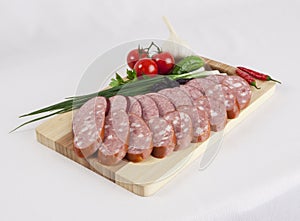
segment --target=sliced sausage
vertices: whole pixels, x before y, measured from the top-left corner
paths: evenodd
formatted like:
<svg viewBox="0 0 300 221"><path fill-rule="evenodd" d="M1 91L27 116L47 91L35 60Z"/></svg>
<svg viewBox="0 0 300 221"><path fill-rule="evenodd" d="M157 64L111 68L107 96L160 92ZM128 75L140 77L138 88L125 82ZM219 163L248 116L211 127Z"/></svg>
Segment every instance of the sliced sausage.
<svg viewBox="0 0 300 221"><path fill-rule="evenodd" d="M98 161L103 164L108 165L112 165L116 164L122 160L125 156L127 152L128 148L129 136L129 121L127 113L123 109L118 111L110 112L106 118L105 125L105 132L104 141L99 148L98 153Z"/></svg>
<svg viewBox="0 0 300 221"><path fill-rule="evenodd" d="M213 81L218 84L222 84L222 83L227 76L228 75L223 74L225 75L211 75L205 78L212 81Z"/></svg>
<svg viewBox="0 0 300 221"><path fill-rule="evenodd" d="M139 162L143 160L148 158L150 156L153 149L152 133L148 126L143 119L134 114L129 114L130 131L129 140L129 144L128 151L126 157L129 160L133 162Z"/></svg>
<svg viewBox="0 0 300 221"><path fill-rule="evenodd" d="M236 98L240 109L244 109L245 108L249 105L251 98L252 93L249 84L242 78L238 76L217 75L211 76L207 77L207 79L209 79L217 83L220 83L228 87L232 90L233 90L234 95ZM236 115L236 114L237 113L233 114Z"/></svg>
<svg viewBox="0 0 300 221"><path fill-rule="evenodd" d="M115 111L122 110L127 111L127 107L128 103L127 98L121 95L118 95L114 96L110 98L109 99L110 108L108 109L111 111Z"/></svg>
<svg viewBox="0 0 300 221"><path fill-rule="evenodd" d="M151 118L155 117L159 117L159 111L157 106L153 99L148 96L144 95L139 95L134 97L139 101L140 105L141 103L142 111L142 117L146 122L150 120Z"/></svg>
<svg viewBox="0 0 300 221"><path fill-rule="evenodd" d="M233 119L238 117L240 112L240 108L238 103L237 100L236 94L232 89L227 86L222 84L222 88L224 95L224 100L227 113L227 118L229 119Z"/></svg>
<svg viewBox="0 0 300 221"><path fill-rule="evenodd" d="M84 104L82 106L74 115L73 120L72 126L73 128L74 140L73 144L75 153L80 157L88 157L92 155L97 151L103 140L104 134L104 130L105 114L107 110L107 102L106 98L102 97L96 97L91 99Z"/></svg>
<svg viewBox="0 0 300 221"><path fill-rule="evenodd" d="M163 116L169 112L175 111L175 108L171 101L165 96L161 94L157 93L148 93L150 94L146 94L146 96L150 96L153 99L157 106L159 111L159 115L162 117Z"/></svg>
<svg viewBox="0 0 300 221"><path fill-rule="evenodd" d="M156 117L149 120L148 125L153 134L153 143L154 149L153 147L152 155L157 158L163 158L172 153L175 147L176 143L176 139L174 130L172 125L165 120L165 119L160 117Z"/></svg>
<svg viewBox="0 0 300 221"><path fill-rule="evenodd" d="M205 111L210 119L210 106L208 98L205 96L203 96L194 101L194 106L198 108L201 111Z"/></svg>
<svg viewBox="0 0 300 221"><path fill-rule="evenodd" d="M170 88L164 89L158 92L159 93L164 95L172 102L175 107L176 108L184 105L188 105L192 106L193 104L191 99L183 90L178 87L174 87L176 88Z"/></svg>
<svg viewBox="0 0 300 221"><path fill-rule="evenodd" d="M198 108L194 106L180 106L177 110L186 113L191 118L193 127L193 138L192 142L196 143L198 142L202 142L208 139L210 135L210 126L207 114L205 111L202 111L198 110Z"/></svg>
<svg viewBox="0 0 300 221"><path fill-rule="evenodd" d="M226 125L227 121L227 112L225 104L225 96L223 90L222 85L205 78L200 78L198 79L194 79L187 84L191 85L199 89L206 97L206 99L204 98L198 98L200 99L196 102L201 102L206 106L202 107L201 107L200 103L197 104L198 109L203 109L203 108L207 111L209 118L212 132L213 131L218 131L223 130Z"/></svg>
<svg viewBox="0 0 300 221"><path fill-rule="evenodd" d="M211 99L208 100L215 99L222 103L223 103L227 113L227 117L230 119L232 119L238 117L240 110L237 100L236 94L232 89L225 85L221 84L217 84L211 87L206 90L206 96Z"/></svg>
<svg viewBox="0 0 300 221"><path fill-rule="evenodd" d="M211 130L216 132L220 131L224 129L227 123L227 115L226 108L223 102L221 102L211 97L208 97L208 103L210 108L209 117L211 128Z"/></svg>
<svg viewBox="0 0 300 221"><path fill-rule="evenodd" d="M225 108L226 106L227 116L230 120L231 119L238 117L240 110L237 100L236 95L233 90L226 85L222 84L223 80L228 76L225 75L214 75L206 77L202 80L196 80L194 83L199 87L201 87L201 90L208 96L211 94L208 92L215 93L216 93L216 91L220 93L220 102L224 102ZM208 90L214 87L218 87L217 88L214 92L212 92ZM195 104L193 105L197 105L197 101L193 103ZM199 86L200 83L203 86ZM190 86L192 85L187 85Z"/></svg>
<svg viewBox="0 0 300 221"><path fill-rule="evenodd" d="M206 93L207 89L212 87L217 84L218 84L218 83L209 79L205 78L197 78L195 79L194 79L190 81L185 85L187 85L195 87L202 92L202 94L206 95Z"/></svg>
<svg viewBox="0 0 300 221"><path fill-rule="evenodd" d="M191 97L192 101L196 100L204 95L203 94L198 88L197 90L197 88L190 85L182 85L179 87L183 90Z"/></svg>
<svg viewBox="0 0 300 221"><path fill-rule="evenodd" d="M112 130L122 142L127 144L128 143L129 131L129 121L127 113L128 102L126 97L119 95L117 95L111 98L110 99L110 109L108 110L107 119L105 125L105 130Z"/></svg>
<svg viewBox="0 0 300 221"><path fill-rule="evenodd" d="M192 121L188 114L183 113L185 112L174 111L170 112L163 117L173 126L175 132L176 140L176 144L175 151L187 148L191 143L193 138L193 132Z"/></svg>
<svg viewBox="0 0 300 221"><path fill-rule="evenodd" d="M252 93L251 89L248 83L242 78L238 76L227 76L222 83L223 84L227 86L233 90L236 96L240 109L245 109L249 104L251 99Z"/></svg>
<svg viewBox="0 0 300 221"><path fill-rule="evenodd" d="M127 112L130 113L136 114L137 116L142 117L142 109L141 105L137 99L133 97L128 97L127 96L128 104Z"/></svg>
<svg viewBox="0 0 300 221"><path fill-rule="evenodd" d="M205 94L207 98L210 109L209 116L210 121L212 130L217 132L222 130L225 128L227 121L227 112L225 104L225 97L222 86L221 84L216 84L206 89Z"/></svg>

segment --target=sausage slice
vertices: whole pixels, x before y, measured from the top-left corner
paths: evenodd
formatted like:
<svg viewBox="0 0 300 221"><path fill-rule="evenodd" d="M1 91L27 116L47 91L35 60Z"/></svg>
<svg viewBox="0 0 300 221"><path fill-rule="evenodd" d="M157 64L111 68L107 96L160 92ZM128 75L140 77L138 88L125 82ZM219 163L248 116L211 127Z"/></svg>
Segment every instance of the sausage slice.
<svg viewBox="0 0 300 221"><path fill-rule="evenodd" d="M130 131L128 151L126 157L129 161L135 162L139 162L143 160L148 158L151 154L153 147L152 133L148 126L143 119L134 114L129 114Z"/></svg>
<svg viewBox="0 0 300 221"><path fill-rule="evenodd" d="M159 115L162 117L163 116L169 112L175 111L175 108L171 101L165 96L161 94L157 93L148 93L150 94L146 94L146 96L150 96L153 99L157 106L159 111Z"/></svg>
<svg viewBox="0 0 300 221"><path fill-rule="evenodd" d="M217 84L216 82L211 80L212 79L202 78L197 78L195 79L194 79L188 82L186 85L195 87L202 92L203 95L206 95L206 90L207 92L208 88L212 87Z"/></svg>
<svg viewBox="0 0 300 221"><path fill-rule="evenodd" d="M236 97L237 103L240 109L242 109L246 108L249 104L251 99L252 93L251 89L249 85L244 79L239 76L215 75L217 76L210 76L206 78L209 79L217 83L221 83L223 85L228 87L232 90L235 97ZM224 90L226 91L225 94L228 90ZM236 114L237 113L233 114L236 115Z"/></svg>
<svg viewBox="0 0 300 221"><path fill-rule="evenodd" d="M227 86L223 84L222 83L222 88L224 95L224 100L227 113L227 118L229 119L233 119L238 117L240 112L240 108L237 99L236 94L232 89Z"/></svg>
<svg viewBox="0 0 300 221"><path fill-rule="evenodd" d="M200 78L198 79L194 79L189 82L188 81L188 85L192 85L198 89L204 94L206 98L199 98L196 105L199 110L204 109L206 110L209 117L211 128L212 131L216 131L216 132L224 129L226 125L227 121L227 112L225 104L225 96L224 94L222 85L215 82L211 80L204 78ZM200 102L202 102L204 106L202 108L201 106Z"/></svg>
<svg viewBox="0 0 300 221"><path fill-rule="evenodd" d="M204 96L202 92L198 89L197 88L190 85L181 85L180 88L186 92L190 97L192 100L193 101L194 101L203 96Z"/></svg>
<svg viewBox="0 0 300 221"><path fill-rule="evenodd" d="M193 104L191 99L188 94L186 94L183 90L178 87L174 87L176 88L170 88L164 89L158 92L158 93L162 94L168 98L173 104L175 107L176 108L184 105L188 105L192 106Z"/></svg>
<svg viewBox="0 0 300 221"><path fill-rule="evenodd" d="M178 112L179 111L186 113L191 118L193 127L193 139L192 141L193 143L202 142L208 139L210 135L210 126L209 122L208 117L205 111L201 111L197 108L193 106L182 106L178 108Z"/></svg>
<svg viewBox="0 0 300 221"><path fill-rule="evenodd" d="M153 143L154 149L153 147L152 155L157 158L163 158L172 153L175 147L176 143L176 139L174 130L172 125L169 123L163 118L159 117L155 117L155 118L150 119L148 123L149 127L153 134Z"/></svg>
<svg viewBox="0 0 300 221"><path fill-rule="evenodd" d="M206 79L213 81L218 84L222 84L222 83L225 79L227 76L228 75L223 74L225 75L212 75L205 78Z"/></svg>
<svg viewBox="0 0 300 221"><path fill-rule="evenodd" d="M252 93L251 89L248 83L242 78L238 76L227 76L222 83L223 84L227 86L233 90L236 96L240 109L245 109L249 104L251 99Z"/></svg>
<svg viewBox="0 0 300 221"><path fill-rule="evenodd" d="M151 118L155 117L159 117L159 111L157 106L153 99L145 95L139 95L134 97L139 101L140 105L141 103L142 111L142 117L146 122L150 120Z"/></svg>
<svg viewBox="0 0 300 221"><path fill-rule="evenodd" d="M110 98L109 99L110 109L108 109L112 112L116 111L121 110L127 111L128 102L126 97L121 95L117 95L115 96L114 96Z"/></svg>
<svg viewBox="0 0 300 221"><path fill-rule="evenodd" d="M163 117L173 126L176 138L176 144L175 151L187 148L190 145L193 138L193 132L192 121L188 114L183 113L185 112L174 111L170 112Z"/></svg>
<svg viewBox="0 0 300 221"><path fill-rule="evenodd" d="M127 113L123 109L118 111L110 112L106 118L105 125L105 134L104 141L100 147L98 151L98 161L103 164L108 165L113 165L118 163L124 158L126 154L128 149L129 133L129 121Z"/></svg>
<svg viewBox="0 0 300 221"><path fill-rule="evenodd" d="M107 108L107 102L106 98L102 97L96 97L91 99L84 104L74 115L73 120L72 126L73 128L74 140L73 144L75 153L80 157L88 157L92 155L97 151L103 140L104 134L104 129L105 115Z"/></svg>
<svg viewBox="0 0 300 221"><path fill-rule="evenodd" d="M128 97L127 96L128 104L127 112L130 113L136 114L137 116L142 117L142 109L141 105L137 99L133 97Z"/></svg>

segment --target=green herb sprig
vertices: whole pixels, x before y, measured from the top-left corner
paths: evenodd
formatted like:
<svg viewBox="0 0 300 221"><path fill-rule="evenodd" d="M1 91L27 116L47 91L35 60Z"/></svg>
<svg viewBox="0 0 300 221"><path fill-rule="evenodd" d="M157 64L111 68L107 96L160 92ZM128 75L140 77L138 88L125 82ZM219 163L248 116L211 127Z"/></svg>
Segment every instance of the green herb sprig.
<svg viewBox="0 0 300 221"><path fill-rule="evenodd" d="M138 79L137 76L137 74L135 70L128 70L127 68L127 76L127 80L125 80L117 73L116 72L116 77L112 79L111 80L110 84L109 85L110 87L114 87L118 86L123 85L131 81L134 81Z"/></svg>

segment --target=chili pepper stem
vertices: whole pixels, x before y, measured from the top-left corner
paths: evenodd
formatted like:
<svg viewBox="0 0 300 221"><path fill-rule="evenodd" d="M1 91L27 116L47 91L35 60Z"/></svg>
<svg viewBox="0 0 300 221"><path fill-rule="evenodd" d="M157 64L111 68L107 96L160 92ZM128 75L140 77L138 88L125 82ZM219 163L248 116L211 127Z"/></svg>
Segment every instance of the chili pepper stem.
<svg viewBox="0 0 300 221"><path fill-rule="evenodd" d="M277 80L273 79L269 76L268 79L268 81L271 81L281 84L281 82Z"/></svg>
<svg viewBox="0 0 300 221"><path fill-rule="evenodd" d="M255 87L257 89L262 89L256 85L256 82L251 82L250 85Z"/></svg>

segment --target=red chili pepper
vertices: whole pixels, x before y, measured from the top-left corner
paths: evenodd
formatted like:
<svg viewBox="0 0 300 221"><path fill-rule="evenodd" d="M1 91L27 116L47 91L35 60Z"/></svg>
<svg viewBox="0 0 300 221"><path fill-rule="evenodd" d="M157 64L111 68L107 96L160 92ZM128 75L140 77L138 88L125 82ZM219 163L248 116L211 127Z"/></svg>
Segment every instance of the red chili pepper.
<svg viewBox="0 0 300 221"><path fill-rule="evenodd" d="M237 67L241 70L246 72L253 77L260 80L265 81L273 81L281 84L281 82L273 79L272 80L271 76L255 71L244 67Z"/></svg>
<svg viewBox="0 0 300 221"><path fill-rule="evenodd" d="M261 88L257 87L255 79L246 72L238 68L236 70L236 74L238 75L247 81L250 85L256 87L254 88L259 89Z"/></svg>

